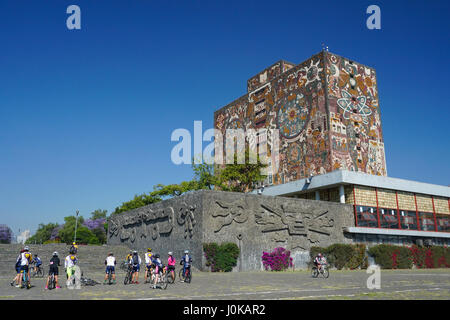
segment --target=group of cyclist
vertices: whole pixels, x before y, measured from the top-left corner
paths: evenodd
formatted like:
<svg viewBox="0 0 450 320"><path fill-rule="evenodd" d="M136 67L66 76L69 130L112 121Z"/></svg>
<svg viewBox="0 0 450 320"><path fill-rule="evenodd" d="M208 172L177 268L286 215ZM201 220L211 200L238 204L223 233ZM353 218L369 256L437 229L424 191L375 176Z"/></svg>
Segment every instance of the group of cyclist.
<svg viewBox="0 0 450 320"><path fill-rule="evenodd" d="M144 282L146 283L151 282L153 288L155 288L161 276L166 273L175 281L175 268L176 260L172 252L168 252L167 261L167 266L163 263L159 254L153 254L152 249L148 248L144 255L145 261L145 269ZM135 250L129 252L125 259L126 262L132 273L131 284L139 284L139 277L140 267L142 263L142 260L137 251ZM188 269L190 271L192 260L188 250L185 250L180 262L183 267L183 273L184 275ZM105 278L105 283L108 274L112 270L107 266ZM115 284L114 266L110 263L109 267L112 267L113 279ZM113 256L111 252L109 256ZM104 264L108 264L106 260ZM115 266L115 259L114 264Z"/></svg>
<svg viewBox="0 0 450 320"><path fill-rule="evenodd" d="M167 273L174 281L175 277L175 268L176 260L172 252L168 252L167 262L167 266L163 263L159 254L153 254L150 247L145 254L145 283L151 282L155 289L161 275ZM34 264L37 269L41 268L42 261L36 253L33 257L28 246L25 246L20 252L15 264L16 274L10 286L22 287L22 283L25 273L31 287L30 278L30 267ZM139 274L142 261L137 251L135 250L129 252L125 259L127 266L132 271L132 279L131 283L139 284ZM58 252L54 251L49 262L49 270L45 288L47 290L52 276L54 276L56 290L61 288L58 281L59 271L61 264ZM77 255L78 247L74 242L69 251L69 255L65 257L64 264L68 279L74 274L76 265L78 261ZM114 285L116 281L115 269L117 262L112 252L109 253L104 262L106 267L105 274L104 283L106 283L109 274L111 273ZM190 270L192 259L186 249L180 263L183 267L183 274L186 274L186 270Z"/></svg>
<svg viewBox="0 0 450 320"><path fill-rule="evenodd" d="M41 268L42 261L37 254L32 255L28 246L25 246L20 252L16 260L15 268L16 270L16 276L10 284L15 287L19 288L23 287L22 282L26 274L26 277L31 287L30 266L31 268L34 264L35 272ZM51 276L55 276L55 288L60 289L58 281L59 270L58 267L61 266L59 257L58 252L54 251L49 262L49 271L45 289L48 289L48 286ZM69 251L69 255L65 259L65 267L68 277L73 274L74 268L77 261L76 252L77 248L74 243Z"/></svg>

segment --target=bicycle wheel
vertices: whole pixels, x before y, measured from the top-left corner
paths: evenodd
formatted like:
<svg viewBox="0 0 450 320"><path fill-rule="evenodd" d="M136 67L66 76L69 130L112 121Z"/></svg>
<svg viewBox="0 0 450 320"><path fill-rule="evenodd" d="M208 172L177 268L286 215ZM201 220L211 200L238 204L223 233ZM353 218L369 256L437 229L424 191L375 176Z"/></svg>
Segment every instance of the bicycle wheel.
<svg viewBox="0 0 450 320"><path fill-rule="evenodd" d="M167 274L163 274L162 276L161 274L161 278L160 283L161 287L163 290L167 289L168 283Z"/></svg>
<svg viewBox="0 0 450 320"><path fill-rule="evenodd" d="M192 275L190 267L188 270L187 268L187 273L186 275L185 282L190 283L191 283Z"/></svg>
<svg viewBox="0 0 450 320"><path fill-rule="evenodd" d="M324 268L322 274L324 278L328 278L329 277L329 273L328 268Z"/></svg>
<svg viewBox="0 0 450 320"><path fill-rule="evenodd" d="M313 267L312 270L311 275L313 278L317 278L318 276L318 272L319 274L317 267Z"/></svg>
<svg viewBox="0 0 450 320"><path fill-rule="evenodd" d="M130 274L128 271L127 273L124 280L124 285L127 285L130 279Z"/></svg>
<svg viewBox="0 0 450 320"><path fill-rule="evenodd" d="M43 268L39 268L38 273L37 271L38 276L42 278L43 276L44 278L44 273Z"/></svg>
<svg viewBox="0 0 450 320"><path fill-rule="evenodd" d="M179 277L181 280L185 280L183 272L183 269L180 269L179 273Z"/></svg>

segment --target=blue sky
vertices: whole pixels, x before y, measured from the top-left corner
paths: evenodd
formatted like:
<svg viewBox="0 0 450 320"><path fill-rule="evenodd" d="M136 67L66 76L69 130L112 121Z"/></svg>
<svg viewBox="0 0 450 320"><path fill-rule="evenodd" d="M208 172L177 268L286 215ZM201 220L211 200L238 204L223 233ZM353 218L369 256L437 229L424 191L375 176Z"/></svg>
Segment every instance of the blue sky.
<svg viewBox="0 0 450 320"><path fill-rule="evenodd" d="M335 53L376 68L377 72L388 172L389 176L444 185L450 185L449 110L448 86L449 62L450 1L244 1L80 0L0 1L0 223L7 223L17 234L18 228L35 231L39 223L63 222L63 217L78 211L86 217L94 210L100 208L110 211L136 194L152 191L153 185L175 183L193 177L190 165L173 165L169 154L176 143L169 141L173 129L184 128L193 131L194 120L202 120L204 129L212 128L214 111L244 94L247 79L279 59L300 63L321 50L323 41ZM81 30L68 30L66 9L71 3L81 7ZM371 3L381 7L381 30L368 30L366 9Z"/></svg>

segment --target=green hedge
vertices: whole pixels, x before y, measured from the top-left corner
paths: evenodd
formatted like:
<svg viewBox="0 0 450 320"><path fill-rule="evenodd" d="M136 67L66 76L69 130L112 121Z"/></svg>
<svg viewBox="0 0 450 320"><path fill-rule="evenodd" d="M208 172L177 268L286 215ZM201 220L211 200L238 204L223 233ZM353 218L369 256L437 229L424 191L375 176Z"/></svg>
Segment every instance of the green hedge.
<svg viewBox="0 0 450 320"><path fill-rule="evenodd" d="M310 252L311 262L311 266L315 256L320 252L325 255L330 266L339 269L337 270L346 269L355 269L359 268L366 269L368 265L367 258L365 252L365 244L334 244L328 247L311 247Z"/></svg>
<svg viewBox="0 0 450 320"><path fill-rule="evenodd" d="M371 247L368 251L369 255L374 257L376 264L380 266L383 269L405 269L412 268L413 263L411 257L410 248L406 247L384 244Z"/></svg>
<svg viewBox="0 0 450 320"><path fill-rule="evenodd" d="M368 252L372 256L374 257L376 263L383 269L406 269L414 267L419 268L435 268L450 267L450 250L446 247L437 246L425 247L419 247L414 245L410 247L397 246L393 245L382 244L371 247Z"/></svg>
<svg viewBox="0 0 450 320"><path fill-rule="evenodd" d="M228 242L220 245L216 243L204 243L203 246L204 253L206 260L206 266L210 266L212 272L221 272L219 271L227 272L232 271L233 266L236 266L240 251L238 247L235 243Z"/></svg>

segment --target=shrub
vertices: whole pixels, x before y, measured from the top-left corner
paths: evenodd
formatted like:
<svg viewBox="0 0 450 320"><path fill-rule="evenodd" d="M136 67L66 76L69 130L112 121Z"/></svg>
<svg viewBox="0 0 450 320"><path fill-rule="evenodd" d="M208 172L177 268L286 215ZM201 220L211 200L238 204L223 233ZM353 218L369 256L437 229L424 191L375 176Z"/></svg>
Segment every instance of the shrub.
<svg viewBox="0 0 450 320"><path fill-rule="evenodd" d="M332 267L339 269L348 268L348 269L367 268L368 263L367 258L365 253L366 249L364 244L335 244L328 247L314 247L314 246L310 248L310 258L311 256L310 266L312 266L313 260L319 252L323 253L327 259L328 264Z"/></svg>
<svg viewBox="0 0 450 320"><path fill-rule="evenodd" d="M376 263L383 269L406 269L412 267L412 261L410 253L410 249L406 247L390 245L386 244L382 244L371 247L368 252L370 255L374 257Z"/></svg>
<svg viewBox="0 0 450 320"><path fill-rule="evenodd" d="M415 245L409 248L412 261L417 268L431 268L450 267L450 250L446 247L435 246L429 247L419 247Z"/></svg>
<svg viewBox="0 0 450 320"><path fill-rule="evenodd" d="M265 270L271 269L273 271L282 271L287 269L293 266L292 262L293 260L290 256L290 252L284 248L280 247L274 249L271 253L263 252L262 258L262 262Z"/></svg>
<svg viewBox="0 0 450 320"><path fill-rule="evenodd" d="M227 272L232 271L233 266L236 266L240 251L237 245L234 243L227 242L220 245L216 243L204 243L203 246L204 253L206 260L206 266L211 267L211 272L221 272L219 271Z"/></svg>

